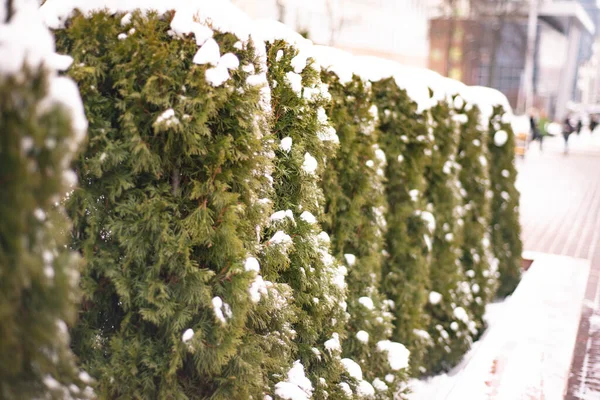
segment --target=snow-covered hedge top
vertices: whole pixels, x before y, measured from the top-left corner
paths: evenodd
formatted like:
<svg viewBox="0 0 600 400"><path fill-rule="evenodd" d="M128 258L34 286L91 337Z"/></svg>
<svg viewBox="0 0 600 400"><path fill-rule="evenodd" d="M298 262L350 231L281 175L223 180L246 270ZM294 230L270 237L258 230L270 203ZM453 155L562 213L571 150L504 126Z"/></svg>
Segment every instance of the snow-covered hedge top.
<svg viewBox="0 0 600 400"><path fill-rule="evenodd" d="M459 82L442 76L428 69L405 66L392 61L369 56L355 56L335 48L314 45L290 28L276 21L258 20L254 21L229 1L197 0L192 1L186 0L48 0L42 7L42 12L47 25L52 28L60 28L76 9L85 14L102 9L108 9L114 12L129 12L136 9L155 10L160 13L172 10L176 12L171 27L177 35L194 34L199 47L212 36L212 29L233 33L241 39L246 40L252 36L260 56L264 54L264 47L261 43L282 39L296 47L300 51L296 63L300 71L306 63L307 58L312 57L322 66L335 72L342 82L349 82L354 74L366 80L375 81L393 77L400 88L406 89L410 97L417 103L419 111L426 110L439 101L458 94L469 104L476 105L481 109L485 109L484 115L492 114L486 110L496 105L502 105L510 113L510 107L505 96L496 90L482 87L469 87ZM434 93L432 98L429 89Z"/></svg>

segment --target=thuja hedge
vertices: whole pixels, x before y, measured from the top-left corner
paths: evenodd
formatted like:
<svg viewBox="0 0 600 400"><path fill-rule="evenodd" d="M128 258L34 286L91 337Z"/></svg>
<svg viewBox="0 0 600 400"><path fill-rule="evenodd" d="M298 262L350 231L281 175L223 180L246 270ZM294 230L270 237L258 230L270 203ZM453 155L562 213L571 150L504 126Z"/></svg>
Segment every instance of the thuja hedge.
<svg viewBox="0 0 600 400"><path fill-rule="evenodd" d="M72 346L81 363L96 380L96 393L109 398L288 398L292 392L303 398L389 398L405 389L407 375L431 374L454 366L483 328L483 310L495 293L494 257L504 261L511 286L518 280L519 232L511 232L518 210L511 142L493 149L491 139L498 127L510 130L501 118L507 110L497 106L492 124L483 126L478 106L449 96L422 107L392 79L370 80L355 73L350 78L324 65L295 39L283 35L263 43L218 28L181 35L173 26L174 13L136 11L131 14L98 12L85 17L76 13L56 35L59 50L75 58L69 73L79 84L90 124L87 148L74 163L81 185L69 197L66 208L74 222L72 245L86 261L81 285L84 297L79 322L74 326ZM406 369L403 344L412 352L410 367ZM495 202L504 214L490 213L490 200Z"/></svg>
<svg viewBox="0 0 600 400"><path fill-rule="evenodd" d="M324 114L323 106L328 103L329 95L323 89L318 70L313 67L313 60L301 60L307 64L300 69L293 66L298 60L298 50L281 40L275 40L267 46L268 81L271 89L272 119L271 128L275 136L276 145L273 171L274 193L273 200L275 213L271 216L270 226L266 232L269 239L261 267L265 279L286 283L294 291L289 303L296 309L293 327L295 333L293 355L300 360L313 384L313 398L325 398L329 395L335 398L344 398L341 386L334 384L341 381L344 370L341 362L339 346L325 346L326 341L333 339L335 343L342 339L347 319L345 309L346 299L343 271L329 251L329 238L323 234L318 222L323 212L323 195L319 183L327 164L327 160L334 154L337 146L335 133L326 136L331 129ZM283 232L287 235L281 243L274 243L274 239Z"/></svg>
<svg viewBox="0 0 600 400"><path fill-rule="evenodd" d="M427 288L429 284L429 253L431 249L435 220L430 211L426 211L426 200L424 196L427 185L425 169L431 158L433 137L429 133L425 122L426 115L417 114L417 104L409 98L405 90L400 89L391 78L378 81L373 84L374 102L379 111L380 147L385 149L388 161L385 173L386 178L385 193L388 204L386 242L386 255L383 265L383 284L384 294L395 304L394 338L402 343L406 343L411 352L412 367L420 366L425 338L421 333L428 323L428 315L422 311L427 299Z"/></svg>
<svg viewBox="0 0 600 400"><path fill-rule="evenodd" d="M339 138L340 147L336 157L330 160L323 181L323 189L326 197L324 226L331 236L335 255L345 263L348 269L348 311L350 316L347 327L347 339L342 343L343 355L357 361L368 381L373 383L380 398L389 398L400 391L405 381L405 375L402 369L388 363L383 345L398 346L388 340L392 335L392 315L390 311L395 308L393 302L386 298L380 287L386 232L389 226L385 218L387 204L384 183L387 156L379 146L380 131L376 129L378 124L378 110L373 101L374 94L371 83L354 75L346 82L332 72L324 71L321 78L328 85L332 100L327 112Z"/></svg>
<svg viewBox="0 0 600 400"><path fill-rule="evenodd" d="M520 280L522 245L520 238L521 228L520 229L518 208L519 202L519 194L515 185L517 174L514 162L514 150L515 143L514 134L509 120L504 117L505 112L502 106L496 105L489 120L487 143L489 155L489 174L493 196L491 202L491 244L493 253L498 260L499 279L498 296L503 297L512 293Z"/></svg>
<svg viewBox="0 0 600 400"><path fill-rule="evenodd" d="M255 273L244 261L258 252L257 226L262 226L270 213L268 203L259 201L268 191L268 133L261 121L260 88L246 83L252 73L240 68L232 71L229 85L214 86L207 79L210 66L191 63L199 47L192 39L174 40L170 35L170 13L161 18L155 13L134 13L122 24L123 14L112 15L100 11L88 18L78 15L71 19L68 28L56 32L58 48L75 58L69 74L78 82L90 124L88 146L74 164L81 184L66 203L74 224L72 246L81 252L87 263L81 280L84 297L79 323L73 330L73 347L81 362L97 380L97 394L110 398L248 398L264 391L268 377L255 365L283 366L288 360L263 334L270 319L259 310L255 311L247 294ZM233 34L215 32L214 38L223 53L233 52L242 65L257 65L252 42L240 50ZM258 328L248 333L248 323Z"/></svg>
<svg viewBox="0 0 600 400"><path fill-rule="evenodd" d="M75 85L70 79L58 76L50 60L53 43L47 31L39 22L35 5L14 1L0 5L0 29L11 38L11 43L0 43L0 56L3 60L0 76L0 385L0 398L9 400L28 399L87 399L92 397L89 375L79 370L69 344L68 325L74 324L79 296L78 284L81 259L77 253L68 249L70 222L63 207L58 203L74 183L74 173L68 166L85 134L85 121ZM24 42L15 36L27 28L30 35Z"/></svg>
<svg viewBox="0 0 600 400"><path fill-rule="evenodd" d="M466 280L460 258L464 224L457 212L461 203L458 177L459 167L456 158L460 137L460 127L456 120L456 112L452 101L438 103L430 109L430 124L435 138L431 160L426 169L426 175L428 183L426 194L427 201L432 207L435 218L435 231L433 238L429 279L430 285L430 292L425 312L430 318L425 337L428 341L427 357L423 359L422 372L426 374L433 374L447 369L456 364L471 344L473 334L468 328L467 323L456 319L454 311L458 306L468 310L470 291L465 292Z"/></svg>

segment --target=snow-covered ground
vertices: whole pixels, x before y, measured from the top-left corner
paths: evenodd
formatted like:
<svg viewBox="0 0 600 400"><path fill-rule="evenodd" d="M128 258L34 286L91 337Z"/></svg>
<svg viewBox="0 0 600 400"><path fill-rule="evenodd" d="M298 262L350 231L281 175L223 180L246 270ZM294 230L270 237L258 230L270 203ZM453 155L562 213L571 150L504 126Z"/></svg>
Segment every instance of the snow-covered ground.
<svg viewBox="0 0 600 400"><path fill-rule="evenodd" d="M535 260L512 296L501 303L493 303L487 307L486 318L490 326L481 340L476 343L460 365L448 373L423 381L413 381L410 400L472 400L483 399L506 400L533 399L562 399L568 376L590 264L588 260L538 253L525 255Z"/></svg>

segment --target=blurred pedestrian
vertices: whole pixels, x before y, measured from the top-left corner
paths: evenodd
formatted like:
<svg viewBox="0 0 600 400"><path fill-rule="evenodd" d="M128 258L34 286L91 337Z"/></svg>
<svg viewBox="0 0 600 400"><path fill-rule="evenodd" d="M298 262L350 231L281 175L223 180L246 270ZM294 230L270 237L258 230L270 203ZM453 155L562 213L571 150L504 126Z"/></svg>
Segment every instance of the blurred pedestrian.
<svg viewBox="0 0 600 400"><path fill-rule="evenodd" d="M571 116L572 115L568 114L563 122L562 132L565 143L564 152L566 155L568 152L568 143L569 137L575 130L575 128L571 120Z"/></svg>
<svg viewBox="0 0 600 400"><path fill-rule="evenodd" d="M540 144L540 150L542 150L543 146L543 138L540 129L538 125L538 121L536 121L536 112L533 108L530 112L530 125L531 139L530 143L536 140L538 140Z"/></svg>
<svg viewBox="0 0 600 400"><path fill-rule="evenodd" d="M590 130L592 134L598 125L598 118L596 115L592 115L590 118Z"/></svg>
<svg viewBox="0 0 600 400"><path fill-rule="evenodd" d="M579 118L577 122L576 129L577 134L578 136L581 132L582 126L582 118L580 115Z"/></svg>

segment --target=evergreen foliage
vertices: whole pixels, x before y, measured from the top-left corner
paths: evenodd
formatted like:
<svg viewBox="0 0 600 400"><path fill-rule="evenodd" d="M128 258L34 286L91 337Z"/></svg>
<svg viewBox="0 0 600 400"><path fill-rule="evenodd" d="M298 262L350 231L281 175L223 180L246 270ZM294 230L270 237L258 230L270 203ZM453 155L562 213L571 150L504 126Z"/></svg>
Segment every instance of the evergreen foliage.
<svg viewBox="0 0 600 400"><path fill-rule="evenodd" d="M329 237L320 228L318 221L322 214L323 195L319 183L329 158L334 155L337 147L337 136L328 123L324 108L331 98L322 82L312 59L305 60L297 49L282 40L275 40L267 46L268 79L271 89L273 119L272 130L276 136L276 145L273 174L274 195L273 200L275 213L271 217L271 223L265 233L268 239L261 264L265 278L289 285L293 291L290 303L296 311L294 327L294 357L299 359L312 383L314 399L344 398L339 385L343 371L340 354L341 348L326 345L327 341L331 344L343 338L346 323L345 302L346 295L344 279L345 268L339 265L329 252ZM286 238L280 243L274 243L277 236L283 234Z"/></svg>
<svg viewBox="0 0 600 400"><path fill-rule="evenodd" d="M99 398L131 399L251 399L288 398L288 388L314 399L395 398L406 389L407 374L433 374L454 367L483 329L483 311L496 291L496 264L500 259L501 294L509 293L518 281L519 235L512 132L499 106L484 127L478 107L456 96L420 107L393 78L370 82L363 77L323 70L299 41L272 39L265 46L223 31L212 30L220 61L199 58L197 36L177 36L171 23L174 14L138 11L127 15L102 12L70 18L66 28L56 31L59 51L75 58L69 73L81 89L90 126L88 148L74 163L81 186L71 193L66 206L74 224L72 245L86 260L81 287L84 297L79 323L73 328L73 347L84 368L96 378ZM509 141L498 147L492 132L506 130ZM52 226L63 234L69 229L63 220ZM401 361L408 352L401 342L411 351L410 369ZM30 219L34 205L19 204ZM47 214L60 213L40 206Z"/></svg>
<svg viewBox="0 0 600 400"><path fill-rule="evenodd" d="M498 105L494 107L489 123L489 132L487 140L489 155L489 173L493 195L491 211L491 244L494 256L498 259L498 270L500 274L497 296L502 297L509 295L513 292L520 280L522 245L520 237L521 231L518 208L519 204L519 193L515 185L517 173L515 166L515 156L514 152L515 144L514 134L510 123L503 118L506 112L503 107ZM498 131L506 132L506 140L502 140L502 132L496 137Z"/></svg>
<svg viewBox="0 0 600 400"><path fill-rule="evenodd" d="M76 367L75 359L69 347L68 325L75 323L76 305L79 300L78 284L81 261L77 254L66 247L69 239L70 221L60 203L73 183L73 172L67 168L85 131L77 126L67 105L53 97L53 87L72 89L76 96L75 86L65 78L60 78L46 65L32 67L26 59L21 71L15 74L0 72L0 353L0 398L8 400L37 399L91 398L92 392L85 384L90 382L89 376ZM16 3L1 4L0 7L18 7ZM4 28L2 19L0 29Z"/></svg>
<svg viewBox="0 0 600 400"><path fill-rule="evenodd" d="M463 101L454 101L459 104L455 118L460 123L460 138L457 161L460 166L459 177L462 203L458 208L458 214L463 224L463 237L461 253L461 264L469 284L463 291L466 295L470 290L472 297L468 310L458 313L454 310L455 317L468 324L473 334L479 336L485 327L483 317L485 310L485 306L493 297L496 291L497 269L497 261L491 255L489 233L491 192L488 171L488 149L485 144L486 132L484 128L480 126L480 109L476 106L469 106Z"/></svg>
<svg viewBox="0 0 600 400"><path fill-rule="evenodd" d="M385 216L387 206L384 187L386 162L386 155L379 145L378 110L373 101L373 94L370 82L361 79L355 75L349 82L342 82L336 74L324 70L321 78L328 85L333 101L328 110L328 114L340 140L340 149L335 159L331 159L323 179L323 186L326 199L324 226L331 236L335 255L348 266L348 311L350 315L347 338L343 344L343 355L357 362L361 367L366 380L383 389L387 386L387 390L377 390L377 398L389 398L403 387L405 382L405 369L390 365L387 358L387 352L380 349L392 336L392 313L394 302L385 299L380 290L385 234L388 225Z"/></svg>
<svg viewBox="0 0 600 400"><path fill-rule="evenodd" d="M429 345L424 359L422 372L428 375L435 374L449 369L458 363L471 344L472 333L465 322L457 319L454 314L454 309L459 306L467 310L472 298L460 260L462 244L462 221L457 214L460 198L458 177L459 165L455 162L460 137L459 126L453 119L455 113L454 108L449 102L441 101L431 108L429 125L433 128L434 142L432 157L426 171L428 185L426 193L427 200L432 206L436 222L433 238L430 269L430 297L424 312L431 317L425 337L429 339Z"/></svg>
<svg viewBox="0 0 600 400"><path fill-rule="evenodd" d="M103 398L248 398L261 396L268 384L261 365L282 366L285 362L271 356L276 338L264 341L245 331L248 318L266 331L267 315L253 312L249 289L257 273L245 270L245 260L259 251L256 228L267 218L264 202L258 202L268 183L265 175L270 165L261 122L260 88L247 82L252 75L243 68L231 68L231 78L220 85L209 79L210 65L198 65L191 62L199 47L192 38L172 39L169 24L172 14L136 13L120 22L123 16L99 12L88 17L74 16L66 29L57 32L58 48L76 60L70 72L81 88L90 125L88 147L75 164L81 185L71 196L68 207L74 222L74 245L88 262L82 281L84 299L80 322L74 331L74 348L80 359L98 381L97 393ZM233 53L242 65L258 66L252 42L241 45L233 34L213 32L222 54Z"/></svg>
<svg viewBox="0 0 600 400"><path fill-rule="evenodd" d="M399 88L394 79L390 78L374 83L374 103L379 108L380 128L381 133L379 141L388 156L385 191L388 204L386 242L387 256L384 263L383 288L385 295L395 303L395 326L393 338L402 343L406 343L411 352L411 365L416 373L420 364L425 342L422 332L427 325L428 316L422 312L427 299L426 289L429 285L428 266L428 253L431 248L431 236L434 232L435 220L428 206L427 212L424 195L426 187L425 168L431 156L431 137L427 131L425 116L417 114L417 105L407 96L406 91Z"/></svg>

